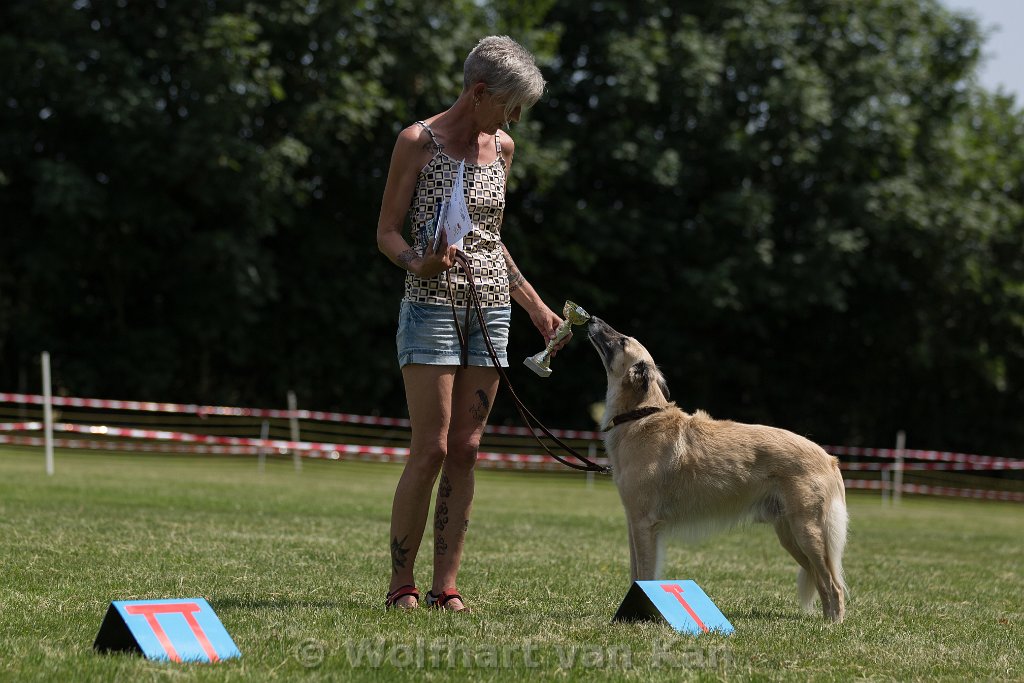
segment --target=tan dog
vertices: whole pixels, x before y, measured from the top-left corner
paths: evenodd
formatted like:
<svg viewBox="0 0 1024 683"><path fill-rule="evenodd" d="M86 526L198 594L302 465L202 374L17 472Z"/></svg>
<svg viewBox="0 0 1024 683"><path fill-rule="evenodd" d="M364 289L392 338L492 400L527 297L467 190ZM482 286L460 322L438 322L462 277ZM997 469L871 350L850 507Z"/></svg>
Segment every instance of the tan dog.
<svg viewBox="0 0 1024 683"><path fill-rule="evenodd" d="M604 422L605 444L628 522L632 580L659 579L666 537L671 531L693 540L749 520L772 523L782 545L799 562L798 596L803 609L812 612L816 588L826 618L838 623L844 618L846 586L841 565L848 525L844 486L837 460L811 441L783 429L715 420L701 410L690 416L670 402L666 381L646 349L634 339L619 333L596 317L589 322L588 333L604 364L608 382Z"/></svg>

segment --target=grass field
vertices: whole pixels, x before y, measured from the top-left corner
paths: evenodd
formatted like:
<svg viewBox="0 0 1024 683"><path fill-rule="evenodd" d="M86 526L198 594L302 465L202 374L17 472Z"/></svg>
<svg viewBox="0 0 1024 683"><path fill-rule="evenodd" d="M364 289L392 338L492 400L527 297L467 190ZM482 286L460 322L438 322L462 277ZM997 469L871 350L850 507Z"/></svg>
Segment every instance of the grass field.
<svg viewBox="0 0 1024 683"><path fill-rule="evenodd" d="M666 625L609 623L629 584L624 518L611 481L600 479L588 490L583 476L481 472L460 587L475 613L386 612L381 608L389 564L387 538L391 497L400 469L393 465L308 461L297 474L289 461L270 461L262 474L251 459L57 452L57 474L47 478L39 451L0 449L0 680L391 680L400 675L419 680L677 680L1024 679L1024 607L1022 603L1024 505L909 499L898 509L882 509L877 496L850 494L851 534L845 563L853 596L845 623L832 627L797 610L794 565L767 527L744 528L694 546L671 545L665 570L669 578L696 579L737 628L733 636L682 637ZM203 596L213 605L244 657L214 665L153 663L134 655L98 655L90 649L109 600ZM421 561L417 579L429 587L429 563Z"/></svg>

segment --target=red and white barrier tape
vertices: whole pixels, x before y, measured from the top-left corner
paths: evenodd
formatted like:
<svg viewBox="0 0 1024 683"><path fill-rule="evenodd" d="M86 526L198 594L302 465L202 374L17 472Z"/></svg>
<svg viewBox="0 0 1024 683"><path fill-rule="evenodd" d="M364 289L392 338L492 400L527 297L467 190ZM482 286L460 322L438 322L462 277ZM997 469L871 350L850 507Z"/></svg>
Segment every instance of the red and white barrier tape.
<svg viewBox="0 0 1024 683"><path fill-rule="evenodd" d="M201 416L257 417L286 419L291 418L348 424L357 424L409 428L409 420L402 418L392 418L320 411L271 409L132 401L54 396L52 402L53 406L172 413L183 413ZM834 446L824 445L824 449L831 454L889 459L900 457L928 461L953 462L971 462L979 465L999 461L1013 462L1013 459L997 458L990 456L916 449L906 449L901 452L895 449L848 446ZM45 398L39 395L8 393L0 393L0 403L43 405ZM551 430L559 438L600 441L604 436L602 432L583 430ZM489 425L485 430L490 434L517 436L529 436L533 433L526 428Z"/></svg>
<svg viewBox="0 0 1024 683"><path fill-rule="evenodd" d="M245 452L254 452L259 449L298 450L313 453L336 451L357 447L348 445L256 439L239 437L211 436L177 432L111 427L99 425L85 425L58 423L53 428L58 432L85 433L100 436L106 435L126 438L199 443L209 445L224 445L240 448L255 449ZM1024 469L1024 461L992 458L987 462L938 463L916 462L904 462L903 471L992 471ZM847 471L881 471L894 469L892 463L841 463L840 468ZM44 427L40 422L24 422L20 423L0 423L0 432L39 431ZM544 462L543 456L529 456L537 458L534 462ZM406 454L408 449L397 449ZM367 449L380 447L360 446ZM346 454L354 451L344 450ZM384 453L387 449L376 452Z"/></svg>
<svg viewBox="0 0 1024 683"><path fill-rule="evenodd" d="M337 423L409 428L408 419L303 410L289 410L114 400L56 396L51 399L54 406L65 407L191 414L203 417L210 416L253 417L286 419L290 418ZM886 459L920 460L934 462L969 464L974 467L927 467L904 463L904 469L955 470L959 471L982 470L1024 469L1024 460L930 450L878 448L827 445L822 447L831 454ZM603 432L580 430L551 430L558 438L597 441L603 440ZM0 393L0 403L43 405L45 399L42 395ZM530 436L534 433L527 428L488 425L485 433L512 436ZM888 463L844 463L843 469L869 471L887 469ZM10 426L0 424L0 431L18 431Z"/></svg>
<svg viewBox="0 0 1024 683"><path fill-rule="evenodd" d="M900 488L902 493L994 500L1024 502L1024 492L1000 491L981 489L968 489L949 487L912 484L903 484ZM848 479L843 481L847 489L857 489L880 490L886 488L895 488L880 480L852 480Z"/></svg>
<svg viewBox="0 0 1024 683"><path fill-rule="evenodd" d="M184 443L85 440L56 438L53 446L61 448L111 451L150 452L185 454L253 455L273 449L247 445L190 444ZM340 445L330 452L308 452L303 455L309 458L339 459L399 463L405 462L408 456L408 449L399 448L391 449L345 445ZM538 470L561 470L561 466L556 462L544 459L540 456L512 454L479 453L479 466L497 469ZM36 447L43 447L44 439L40 437L12 436L0 435L0 444Z"/></svg>
<svg viewBox="0 0 1024 683"><path fill-rule="evenodd" d="M297 419L347 424L353 424L409 428L409 419L358 415L354 414L301 410L294 411L275 409L146 402L53 396L52 405L62 407L121 410L144 412L191 414L201 417L216 416L289 419L293 416ZM579 430L550 430L557 438L600 441L603 437L602 432ZM43 405L45 398L40 395L0 393L0 403ZM530 436L534 433L524 427L515 427L488 425L485 433L512 436Z"/></svg>
<svg viewBox="0 0 1024 683"><path fill-rule="evenodd" d="M963 463L986 464L997 461L1006 461L1013 462L1014 459L950 452L941 452L932 450L910 449L899 450L886 448L867 448L847 446L821 446L825 450L834 455L844 455L885 459L895 459L899 457L918 460Z"/></svg>
<svg viewBox="0 0 1024 683"><path fill-rule="evenodd" d="M202 445L191 452L208 452L215 447L229 447L237 450L220 451L238 454L253 453L263 450L276 450L280 452L301 451L308 457L325 457L336 459L343 455L358 455L381 456L403 461L408 457L409 449L404 447L387 447L291 441L205 435L157 430L148 430L91 425L59 423L54 425L54 432L88 434L102 437L106 436ZM526 465L547 464L547 458L541 455L523 454L491 453L478 453L478 461L490 463L518 463ZM39 423L0 424L0 431L39 431L43 426ZM19 437L5 437L0 434L0 443L20 443L24 445L36 445L11 440ZM19 429L4 429L15 426Z"/></svg>
<svg viewBox="0 0 1024 683"><path fill-rule="evenodd" d="M391 462L403 462L408 458L409 448L318 443L203 435L187 433L64 423L56 423L53 431L65 433L82 433L97 436L119 437L141 441L109 441L76 439L54 439L57 447L105 450L151 451L184 453L253 454L269 450L282 452L301 451L305 457L336 459L342 458ZM1024 502L1024 492L997 491L911 484L902 484L901 491L907 493ZM494 453L485 453L478 455L480 466L510 469L560 469L557 464L541 455ZM959 464L933 463L904 463L904 469L910 471L928 469L995 469L997 462L977 463L966 462ZM44 438L0 434L0 443L40 447L44 445ZM44 427L39 421L38 422L0 423L0 432L39 431ZM847 488L881 490L892 485L878 480L848 480L844 481ZM880 469L885 463L855 463L843 468L853 470ZM1021 461L1005 461L1006 469L1020 469Z"/></svg>
<svg viewBox="0 0 1024 683"><path fill-rule="evenodd" d="M904 462L902 466L903 471L987 471L1024 470L1024 460L994 459L990 462L979 463L971 462ZM840 469L847 471L895 471L896 467L892 462L856 463L840 462Z"/></svg>

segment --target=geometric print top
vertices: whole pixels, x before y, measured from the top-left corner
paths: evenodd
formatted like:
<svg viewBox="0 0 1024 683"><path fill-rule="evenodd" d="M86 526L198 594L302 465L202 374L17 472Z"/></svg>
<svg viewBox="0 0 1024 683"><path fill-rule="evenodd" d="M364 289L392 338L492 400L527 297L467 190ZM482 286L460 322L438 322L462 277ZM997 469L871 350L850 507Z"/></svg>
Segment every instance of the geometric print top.
<svg viewBox="0 0 1024 683"><path fill-rule="evenodd" d="M497 153L496 161L486 165L465 163L464 180L465 199L473 228L464 238L462 247L472 267L480 302L483 307L509 306L511 301L506 263L502 252L500 234L505 204L506 172L499 136L496 132L495 138ZM455 182L460 161L451 158L445 153L427 124L417 121L430 135L436 153L419 174L409 211L413 247L420 256L425 252L429 229L441 201L449 197ZM407 271L403 300L418 303L449 305L449 293L444 271L431 278L420 278ZM468 282L460 266L448 270L457 307L466 302Z"/></svg>

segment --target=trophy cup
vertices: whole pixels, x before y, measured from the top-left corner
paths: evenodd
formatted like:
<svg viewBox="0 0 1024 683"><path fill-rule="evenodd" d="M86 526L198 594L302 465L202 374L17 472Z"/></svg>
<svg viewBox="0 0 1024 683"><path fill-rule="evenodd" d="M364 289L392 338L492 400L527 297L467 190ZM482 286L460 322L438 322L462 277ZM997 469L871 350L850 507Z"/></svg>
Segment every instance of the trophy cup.
<svg viewBox="0 0 1024 683"><path fill-rule="evenodd" d="M570 301L566 301L563 310L563 321L556 330L555 335L548 343L545 350L525 359L523 363L541 377L549 377L552 372L550 365L552 352L555 347L571 334L572 325L583 325L592 317L581 307Z"/></svg>

